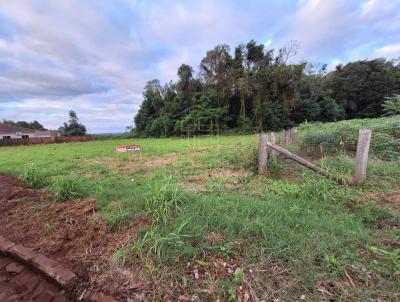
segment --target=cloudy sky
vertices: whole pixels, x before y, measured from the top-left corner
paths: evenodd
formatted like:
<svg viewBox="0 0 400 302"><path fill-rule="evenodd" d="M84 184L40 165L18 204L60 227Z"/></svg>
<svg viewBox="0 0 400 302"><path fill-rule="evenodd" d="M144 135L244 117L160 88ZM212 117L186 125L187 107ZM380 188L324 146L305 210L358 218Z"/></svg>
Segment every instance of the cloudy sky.
<svg viewBox="0 0 400 302"><path fill-rule="evenodd" d="M400 0L259 0L235 1L189 0L185 1L153 0L0 0L0 119L25 120L38 120L49 128L57 129L67 118L68 109L76 110L81 120L91 133L123 131L131 122L140 105L142 89L147 81L156 78L164 81L175 80L177 67L182 63L190 64L196 69L205 52L218 44L225 43L232 46L254 39L270 48L276 48L291 40L297 40L300 44L300 51L295 60L306 60L316 63L327 63L330 67L353 60L378 57L395 58L400 56Z"/></svg>

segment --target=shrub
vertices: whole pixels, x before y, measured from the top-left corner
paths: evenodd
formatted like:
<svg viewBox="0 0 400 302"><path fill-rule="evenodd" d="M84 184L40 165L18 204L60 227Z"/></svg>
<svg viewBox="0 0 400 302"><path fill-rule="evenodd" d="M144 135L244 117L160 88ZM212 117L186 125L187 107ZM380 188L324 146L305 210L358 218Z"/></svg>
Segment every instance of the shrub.
<svg viewBox="0 0 400 302"><path fill-rule="evenodd" d="M237 144L237 148L229 151L223 151L229 164L236 168L244 168L253 171L257 171L258 161L258 143L255 141L247 144Z"/></svg>
<svg viewBox="0 0 400 302"><path fill-rule="evenodd" d="M58 177L55 181L51 187L54 193L54 195L57 200L64 201L79 198L84 196L84 188L77 175L71 174L70 175Z"/></svg>
<svg viewBox="0 0 400 302"><path fill-rule="evenodd" d="M33 163L29 164L26 164L22 173L20 177L25 183L27 185L30 187L35 188L42 188L46 186L47 185L47 181L45 171L42 167L40 167Z"/></svg>
<svg viewBox="0 0 400 302"><path fill-rule="evenodd" d="M244 134L246 133L250 133L254 131L254 130L251 119L247 117L240 117L238 120L238 124L239 132Z"/></svg>

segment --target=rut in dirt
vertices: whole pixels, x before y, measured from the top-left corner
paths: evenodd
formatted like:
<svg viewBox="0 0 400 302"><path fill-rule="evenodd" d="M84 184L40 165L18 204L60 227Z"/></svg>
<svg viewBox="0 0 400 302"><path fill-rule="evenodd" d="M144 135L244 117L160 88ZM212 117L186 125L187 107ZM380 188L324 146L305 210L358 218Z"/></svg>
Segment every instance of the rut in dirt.
<svg viewBox="0 0 400 302"><path fill-rule="evenodd" d="M30 302L34 301L39 302L70 302L64 295L63 291L40 275L21 263L11 258L0 255L0 301L5 302L19 301L24 302Z"/></svg>

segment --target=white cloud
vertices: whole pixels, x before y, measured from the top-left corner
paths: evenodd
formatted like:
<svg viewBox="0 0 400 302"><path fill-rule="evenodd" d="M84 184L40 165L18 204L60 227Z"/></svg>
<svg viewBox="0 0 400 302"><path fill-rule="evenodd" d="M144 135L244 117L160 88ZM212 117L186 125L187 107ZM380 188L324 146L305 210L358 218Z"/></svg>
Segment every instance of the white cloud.
<svg viewBox="0 0 400 302"><path fill-rule="evenodd" d="M336 67L337 66L343 63L341 60L337 59L333 59L327 67L327 71L328 70L330 71L335 69Z"/></svg>
<svg viewBox="0 0 400 302"><path fill-rule="evenodd" d="M186 48L182 48L176 53L171 56L166 57L160 60L157 67L158 73L158 78L163 82L167 82L171 80L177 80L177 71L180 65L186 63L190 63L194 60L190 56L189 52Z"/></svg>
<svg viewBox="0 0 400 302"><path fill-rule="evenodd" d="M301 46L300 55L301 59L307 59L312 61L325 60L331 60L332 56L343 55L349 53L350 57L346 57L347 60L360 59L360 57L351 57L354 53L353 49L362 46L363 52L356 54L367 56L371 54L373 45L385 43L389 41L395 41L400 39L400 1L378 0L371 0L361 3L357 0L309 0L307 1L301 1L299 9L292 17L286 28L281 31L281 42L287 40L287 38L298 40Z"/></svg>
<svg viewBox="0 0 400 302"><path fill-rule="evenodd" d="M355 17L354 9L350 3L353 1L335 0L311 0L304 2L298 11L294 16L289 26L287 35L291 37L291 39L299 41L301 45L301 49L300 56L307 57L311 59L319 59L323 57L335 53L338 47L347 47L344 45L352 43L347 37L355 30L356 24L352 23Z"/></svg>
<svg viewBox="0 0 400 302"><path fill-rule="evenodd" d="M272 44L272 40L270 39L266 41L265 40L264 45L265 49L269 49L269 48Z"/></svg>
<svg viewBox="0 0 400 302"><path fill-rule="evenodd" d="M384 46L379 48L374 51L374 57L382 57L390 59L396 58L400 58L400 43L398 44L396 44Z"/></svg>

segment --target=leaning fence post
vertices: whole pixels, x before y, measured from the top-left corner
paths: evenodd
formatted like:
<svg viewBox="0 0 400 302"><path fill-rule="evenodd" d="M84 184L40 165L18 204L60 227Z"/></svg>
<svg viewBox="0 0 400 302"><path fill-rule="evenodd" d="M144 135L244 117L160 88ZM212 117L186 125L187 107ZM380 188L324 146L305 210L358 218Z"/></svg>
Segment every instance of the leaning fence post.
<svg viewBox="0 0 400 302"><path fill-rule="evenodd" d="M274 160L276 160L277 156L277 152L274 150L270 148L271 159L272 158ZM271 142L272 144L276 144L276 137L274 132L271 132Z"/></svg>
<svg viewBox="0 0 400 302"><path fill-rule="evenodd" d="M359 129L359 136L357 145L357 149L355 163L356 164L354 178L353 183L356 185L362 184L366 178L367 166L370 143L372 131L371 129Z"/></svg>
<svg viewBox="0 0 400 302"><path fill-rule="evenodd" d="M258 156L258 175L262 175L265 174L267 166L267 158L268 154L267 149L267 134L265 133L260 133L259 136Z"/></svg>

